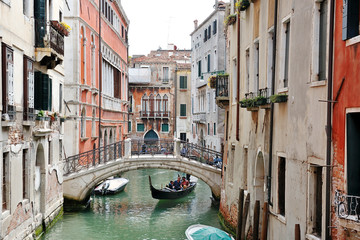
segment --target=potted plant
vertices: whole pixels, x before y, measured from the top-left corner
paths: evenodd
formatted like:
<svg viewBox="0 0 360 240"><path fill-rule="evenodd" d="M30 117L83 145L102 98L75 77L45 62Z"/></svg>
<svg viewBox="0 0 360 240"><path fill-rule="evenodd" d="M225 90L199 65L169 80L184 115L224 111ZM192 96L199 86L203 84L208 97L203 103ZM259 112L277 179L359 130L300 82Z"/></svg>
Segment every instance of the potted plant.
<svg viewBox="0 0 360 240"><path fill-rule="evenodd" d="M42 110L40 110L37 115L36 117L36 121L37 120L43 121L45 118L45 112Z"/></svg>
<svg viewBox="0 0 360 240"><path fill-rule="evenodd" d="M66 116L62 116L61 118L60 116L60 122L62 123L66 121Z"/></svg>
<svg viewBox="0 0 360 240"><path fill-rule="evenodd" d="M249 0L239 0L236 4L237 9L240 11L245 11L250 5L250 4Z"/></svg>
<svg viewBox="0 0 360 240"><path fill-rule="evenodd" d="M243 108L247 108L255 106L254 105L254 100L249 98L245 98L243 99L239 102L241 107Z"/></svg>
<svg viewBox="0 0 360 240"><path fill-rule="evenodd" d="M237 14L231 14L227 16L225 22L226 25L231 25L235 23L236 22Z"/></svg>
<svg viewBox="0 0 360 240"><path fill-rule="evenodd" d="M63 31L65 36L68 36L69 35L71 31L71 27L67 24L64 22L60 22L60 23L64 29L64 31Z"/></svg>
<svg viewBox="0 0 360 240"><path fill-rule="evenodd" d="M287 102L288 96L289 95L283 94L276 94L271 96L270 95L270 100L272 103L276 103Z"/></svg>
<svg viewBox="0 0 360 240"><path fill-rule="evenodd" d="M215 89L216 87L216 76L210 76L208 82L209 80L209 87Z"/></svg>
<svg viewBox="0 0 360 240"><path fill-rule="evenodd" d="M258 96L254 99L256 107L257 106L265 105L267 102L267 98L263 96L260 95Z"/></svg>
<svg viewBox="0 0 360 240"><path fill-rule="evenodd" d="M50 120L52 121L56 121L58 117L58 115L55 111L54 113L50 115Z"/></svg>

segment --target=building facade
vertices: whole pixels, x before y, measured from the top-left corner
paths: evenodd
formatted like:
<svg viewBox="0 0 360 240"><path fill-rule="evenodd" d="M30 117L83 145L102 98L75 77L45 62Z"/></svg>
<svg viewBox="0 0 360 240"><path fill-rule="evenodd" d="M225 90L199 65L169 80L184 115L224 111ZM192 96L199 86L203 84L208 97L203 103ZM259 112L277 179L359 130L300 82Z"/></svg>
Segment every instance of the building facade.
<svg viewBox="0 0 360 240"><path fill-rule="evenodd" d="M360 135L360 99L358 93L360 89L359 81L360 57L359 45L360 43L359 15L360 17L359 1L337 1L335 3L335 21L334 44L334 68L332 106L333 113L332 124L333 161L332 164L332 192L330 201L334 204L332 215L332 235L333 239L359 239L360 221L359 217L360 211L359 207L360 197L359 159L360 153L359 149Z"/></svg>
<svg viewBox="0 0 360 240"><path fill-rule="evenodd" d="M199 25L197 20L194 21L195 25L195 30L190 34L192 47L191 54L191 114L192 124L191 129L192 133L189 138L190 142L221 152L223 141L224 117L224 110L217 107L215 100L215 90L208 87L208 79L213 75L225 72L225 39L223 21L224 23L225 4L221 1L215 1L214 11Z"/></svg>
<svg viewBox="0 0 360 240"><path fill-rule="evenodd" d="M65 66L66 70L65 93L64 97L67 107L66 111L67 119L65 126L67 133L67 138L63 145L67 156L74 155L116 142L124 139L127 135L128 109L128 33L129 21L119 0L114 1L104 0L97 1L92 0L83 2L75 1L71 2L64 14L64 18L71 27L72 31L66 42L69 46L66 50ZM101 21L98 20L101 14Z"/></svg>
<svg viewBox="0 0 360 240"><path fill-rule="evenodd" d="M325 189L327 161L326 140L326 124L328 64L329 24L330 15L329 1L292 1L272 0L268 1L258 0L238 2L232 0L226 12L227 33L227 68L229 88L228 108L224 103L226 109L224 150L223 185L221 195L220 212L227 226L235 230L238 223L238 205L240 188L245 190L245 196L250 198L250 202L244 235L259 236L263 225L264 203L268 204L266 232L268 239L289 239L299 233L300 239L326 239L330 228L325 211L331 207L326 204L326 193ZM258 200L260 207L259 224L254 225L255 205ZM300 227L297 233L295 225Z"/></svg>
<svg viewBox="0 0 360 240"><path fill-rule="evenodd" d="M0 151L2 159L0 164L1 174L1 212L0 239L21 239L38 237L40 233L46 230L57 217L62 214L63 197L62 186L63 179L62 174L63 139L64 133L63 123L64 115L63 95L64 89L64 40L68 34L67 24L61 23L64 10L63 1L47 1L43 0L19 1L1 0L0 5L0 72L1 96L0 100L1 124L0 134L1 140Z"/></svg>
<svg viewBox="0 0 360 240"><path fill-rule="evenodd" d="M168 50L161 50L151 51L149 55L136 57L132 59L131 66L129 72L130 77L129 81L130 97L129 101L131 105L129 124L129 137L132 139L142 140L151 139L163 139L174 140L176 128L175 130L176 110L175 89L177 78L180 80L181 76L187 77L187 71L183 74L176 74L182 72L181 68L185 65L190 63L190 50L177 50L173 44L169 44ZM180 116L185 118L188 113L186 103L179 102L180 110ZM181 132L186 133L186 128Z"/></svg>

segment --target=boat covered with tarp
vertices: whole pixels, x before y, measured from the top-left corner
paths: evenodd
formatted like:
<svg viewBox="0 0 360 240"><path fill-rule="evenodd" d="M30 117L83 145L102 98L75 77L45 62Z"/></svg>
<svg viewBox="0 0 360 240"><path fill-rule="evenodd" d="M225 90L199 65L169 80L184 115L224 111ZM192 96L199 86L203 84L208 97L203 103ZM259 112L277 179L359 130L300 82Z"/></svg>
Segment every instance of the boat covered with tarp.
<svg viewBox="0 0 360 240"><path fill-rule="evenodd" d="M97 195L110 195L118 193L124 190L129 181L128 179L124 178L112 178L106 180L100 184L94 189L94 193Z"/></svg>
<svg viewBox="0 0 360 240"><path fill-rule="evenodd" d="M234 240L234 238L229 234L224 231L214 227L205 225L197 224L189 226L185 232L185 233L188 240Z"/></svg>

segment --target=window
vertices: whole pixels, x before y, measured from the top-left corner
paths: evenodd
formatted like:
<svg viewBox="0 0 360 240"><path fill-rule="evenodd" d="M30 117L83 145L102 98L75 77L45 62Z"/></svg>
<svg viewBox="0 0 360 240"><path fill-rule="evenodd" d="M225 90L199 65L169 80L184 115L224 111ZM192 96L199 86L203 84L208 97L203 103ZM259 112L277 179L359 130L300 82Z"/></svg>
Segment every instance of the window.
<svg viewBox="0 0 360 240"><path fill-rule="evenodd" d="M209 25L208 28L208 39L212 38L211 37L211 25Z"/></svg>
<svg viewBox="0 0 360 240"><path fill-rule="evenodd" d="M114 97L120 99L122 98L121 85L122 80L121 79L121 74L119 70L115 68L113 68L113 72L114 74L113 78L114 86Z"/></svg>
<svg viewBox="0 0 360 240"><path fill-rule="evenodd" d="M15 116L14 93L14 81L13 77L14 65L14 60L13 51L10 47L3 43L2 44L2 95L3 113L7 113L10 119L10 120L14 120Z"/></svg>
<svg viewBox="0 0 360 240"><path fill-rule="evenodd" d="M159 93L156 97L156 106L155 111L157 111L157 114L160 115L161 115L161 97Z"/></svg>
<svg viewBox="0 0 360 240"><path fill-rule="evenodd" d="M7 210L9 210L10 204L10 190L9 168L9 153L3 153L2 170L2 208L3 212Z"/></svg>
<svg viewBox="0 0 360 240"><path fill-rule="evenodd" d="M167 115L168 109L168 96L166 95L164 95L163 100L163 106L162 111L163 109L163 113Z"/></svg>
<svg viewBox="0 0 360 240"><path fill-rule="evenodd" d="M289 64L289 60L290 42L290 21L284 23L284 35L285 33L284 39L285 37L284 42L285 46L284 47L284 62L283 81L283 86L284 88L288 87Z"/></svg>
<svg viewBox="0 0 360 240"><path fill-rule="evenodd" d="M211 56L212 55L208 54L207 61L207 72L211 72Z"/></svg>
<svg viewBox="0 0 360 240"><path fill-rule="evenodd" d="M186 133L180 133L180 140L184 142L186 141Z"/></svg>
<svg viewBox="0 0 360 240"><path fill-rule="evenodd" d="M96 110L94 109L92 113L92 131L91 136L94 137L96 136Z"/></svg>
<svg viewBox="0 0 360 240"><path fill-rule="evenodd" d="M115 75L114 70L118 71L118 70L114 68L111 64L103 59L102 64L102 81L103 93L109 96L114 97L115 83L114 84L115 77L120 77L117 75ZM117 90L119 86L116 86L116 88Z"/></svg>
<svg viewBox="0 0 360 240"><path fill-rule="evenodd" d="M148 108L147 101L148 103L148 98L145 93L142 98L142 114L147 114Z"/></svg>
<svg viewBox="0 0 360 240"><path fill-rule="evenodd" d="M155 99L153 94L151 93L149 97L149 109L150 113L149 111L150 116L154 117L152 116L154 116L155 106Z"/></svg>
<svg viewBox="0 0 360 240"><path fill-rule="evenodd" d="M354 0L356 1L343 1L343 13L342 34L342 39L345 40L349 39L358 35L359 35L359 14L360 16L359 1Z"/></svg>
<svg viewBox="0 0 360 240"><path fill-rule="evenodd" d="M323 0L323 1L319 3L320 8L319 9L320 16L319 31L319 39L318 46L319 50L318 61L318 80L325 80L326 78L326 64L327 60L326 56L327 44L327 24L328 18L327 20L328 13L327 15L328 9L328 2L327 0Z"/></svg>
<svg viewBox="0 0 360 240"><path fill-rule="evenodd" d="M206 42L208 37L208 33L206 32L209 30L205 29L204 32L204 42Z"/></svg>
<svg viewBox="0 0 360 240"><path fill-rule="evenodd" d="M354 113L348 113L346 116L346 147L347 179L346 178L347 186L347 191L348 189L347 195L360 196L360 176L359 172L360 166L360 150L359 146L360 136L360 112Z"/></svg>
<svg viewBox="0 0 360 240"><path fill-rule="evenodd" d="M246 93L249 93L250 91L250 51L251 50L247 49L245 54L246 56Z"/></svg>
<svg viewBox="0 0 360 240"><path fill-rule="evenodd" d="M81 46L80 52L81 50L81 71L80 75L81 73L80 79L81 77L81 84L86 84L86 38L85 33L86 35L85 29L82 25L81 30Z"/></svg>
<svg viewBox="0 0 360 240"><path fill-rule="evenodd" d="M132 112L133 111L133 107L132 109L133 105L133 98L131 95L129 98L129 112Z"/></svg>
<svg viewBox="0 0 360 240"><path fill-rule="evenodd" d="M214 133L215 136L216 134L216 123L213 123Z"/></svg>
<svg viewBox="0 0 360 240"><path fill-rule="evenodd" d="M322 194L323 188L322 173L322 167L320 166L312 166L309 170L310 177L309 180L310 186L309 184L309 188L310 194L309 192L310 200L309 198L310 213L310 217L309 222L311 225L310 233L311 233L321 238L322 226Z"/></svg>
<svg viewBox="0 0 360 240"><path fill-rule="evenodd" d="M180 104L180 116L186 116L186 104Z"/></svg>
<svg viewBox="0 0 360 240"><path fill-rule="evenodd" d="M131 123L132 125L131 121L128 121L128 132L130 133L132 130L132 126Z"/></svg>
<svg viewBox="0 0 360 240"><path fill-rule="evenodd" d="M267 49L268 53L267 60L267 87L269 91L272 85L272 80L273 62L273 53L274 31L273 29L268 32L268 42Z"/></svg>
<svg viewBox="0 0 360 240"><path fill-rule="evenodd" d="M25 100L23 101L24 109L23 113L24 115L24 120L28 120L30 121L34 120L35 117L34 112L34 78L33 61L27 57L25 55L24 57L24 87L23 89L24 93L24 98Z"/></svg>
<svg viewBox="0 0 360 240"><path fill-rule="evenodd" d="M41 73L42 72L35 72L35 78L34 105L35 109L40 110L47 110L51 111L52 109L52 79L49 78L49 75Z"/></svg>
<svg viewBox="0 0 360 240"><path fill-rule="evenodd" d="M62 112L62 108L63 94L63 86L61 83L59 86L59 112Z"/></svg>
<svg viewBox="0 0 360 240"><path fill-rule="evenodd" d="M208 123L207 126L207 134L210 135L210 123Z"/></svg>
<svg viewBox="0 0 360 240"><path fill-rule="evenodd" d="M163 82L165 83L169 82L169 67L163 67Z"/></svg>
<svg viewBox="0 0 360 240"><path fill-rule="evenodd" d="M214 36L217 32L217 20L214 20L213 25L213 34Z"/></svg>
<svg viewBox="0 0 360 240"><path fill-rule="evenodd" d="M162 124L162 132L169 132L169 124L165 123L167 124L163 123L165 124Z"/></svg>
<svg viewBox="0 0 360 240"><path fill-rule="evenodd" d="M233 82L233 88L232 97L233 103L236 102L237 98L237 86L238 88L237 83L237 59L235 59L237 58L233 59L232 63L233 67L232 72L233 70L233 78L232 76Z"/></svg>
<svg viewBox="0 0 360 240"><path fill-rule="evenodd" d="M81 138L87 137L86 136L86 115L85 108L83 108L81 114L81 125L80 129L81 133L80 132L81 136L80 134Z"/></svg>
<svg viewBox="0 0 360 240"><path fill-rule="evenodd" d="M137 123L137 132L144 132L145 128L143 123Z"/></svg>
<svg viewBox="0 0 360 240"><path fill-rule="evenodd" d="M285 216L285 189L286 165L286 159L283 157L279 157L278 168L278 212L280 215Z"/></svg>
<svg viewBox="0 0 360 240"><path fill-rule="evenodd" d="M256 95L258 93L259 89L259 42L256 42L254 45L254 78L254 87L253 91Z"/></svg>
<svg viewBox="0 0 360 240"><path fill-rule="evenodd" d="M180 89L187 89L187 76L180 76Z"/></svg>
<svg viewBox="0 0 360 240"><path fill-rule="evenodd" d="M91 79L92 87L96 87L96 65L95 52L96 48L95 39L94 35L92 35L91 40Z"/></svg>
<svg viewBox="0 0 360 240"><path fill-rule="evenodd" d="M198 77L201 77L202 73L201 64L201 60L199 60L197 64L198 70Z"/></svg>
<svg viewBox="0 0 360 240"><path fill-rule="evenodd" d="M208 91L207 96L207 112L210 113L210 102L211 104L210 98L210 94Z"/></svg>

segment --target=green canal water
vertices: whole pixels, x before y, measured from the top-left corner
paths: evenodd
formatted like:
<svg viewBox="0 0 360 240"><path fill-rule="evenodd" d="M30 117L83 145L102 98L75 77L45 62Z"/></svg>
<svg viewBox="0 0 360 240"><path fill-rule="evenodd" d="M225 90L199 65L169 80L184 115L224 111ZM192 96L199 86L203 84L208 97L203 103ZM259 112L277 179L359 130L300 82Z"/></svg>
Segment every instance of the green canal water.
<svg viewBox="0 0 360 240"><path fill-rule="evenodd" d="M42 239L67 240L73 239L79 240L83 239L90 240L111 240L115 239L128 240L186 240L185 231L189 225L196 224L204 224L220 228L220 224L217 216L218 210L211 206L211 191L208 185L199 179L198 184L194 192L183 198L175 200L155 200L151 196L148 179L149 174L152 178L153 185L157 188L165 185L171 179L176 179L178 172L166 170L145 169L125 173L121 176L130 180L124 191L114 196L92 196L92 201L90 209L82 212L67 213L44 235Z"/></svg>

